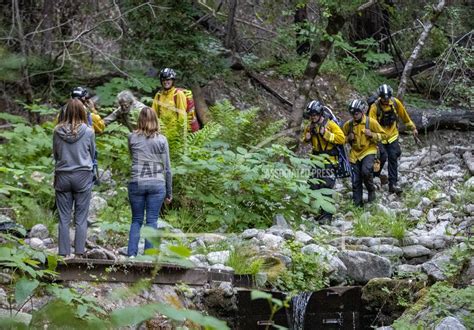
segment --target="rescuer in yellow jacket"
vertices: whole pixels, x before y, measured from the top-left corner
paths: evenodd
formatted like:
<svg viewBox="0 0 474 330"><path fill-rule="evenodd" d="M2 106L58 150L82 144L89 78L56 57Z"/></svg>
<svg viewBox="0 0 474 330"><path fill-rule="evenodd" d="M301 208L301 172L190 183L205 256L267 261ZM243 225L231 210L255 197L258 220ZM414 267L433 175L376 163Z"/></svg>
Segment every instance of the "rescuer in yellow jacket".
<svg viewBox="0 0 474 330"><path fill-rule="evenodd" d="M375 156L377 155L377 143L387 138L387 136L384 130L377 121L368 117L364 114L367 107L364 101L355 99L351 101L349 105L349 111L352 115L352 119L346 122L343 127L343 133L347 136L346 140L350 144L351 148L349 158L352 170L352 179L353 201L356 206L363 206L363 183L368 191L368 201L369 203L375 200L375 187L373 181L373 169Z"/></svg>
<svg viewBox="0 0 474 330"><path fill-rule="evenodd" d="M370 118L377 120L386 132L387 136L379 145L380 153L380 170L374 174L380 177L380 172L388 158L388 172L389 192L394 193L401 193L401 188L397 185L398 181L398 159L401 154L401 150L398 138L399 137L398 122L401 119L408 128L412 130L415 137L419 134L415 125L410 118L402 102L396 98L392 96L393 92L392 88L388 84L384 84L379 87L377 92L379 97L371 106L369 112Z"/></svg>
<svg viewBox="0 0 474 330"><path fill-rule="evenodd" d="M333 188L335 184L335 167L338 163L338 153L336 145L344 144L345 140L345 136L338 124L325 116L324 107L323 103L316 100L309 102L306 108L306 112L311 122L305 127L302 140L307 143L311 142L312 146L312 154L318 156L323 156L325 164L324 169L316 166L312 169L312 174L310 179L310 187L315 190L323 188ZM333 215L323 210L318 219L320 221L330 221ZM316 178L319 182L313 182Z"/></svg>
<svg viewBox="0 0 474 330"><path fill-rule="evenodd" d="M183 91L177 89L174 85L176 77L176 72L170 68L165 68L160 71L160 80L162 87L156 94L153 101L152 107L156 112L161 121L165 123L165 125L184 125L187 118L186 108L187 106L187 102L186 97ZM189 122L186 125L186 130L189 130Z"/></svg>

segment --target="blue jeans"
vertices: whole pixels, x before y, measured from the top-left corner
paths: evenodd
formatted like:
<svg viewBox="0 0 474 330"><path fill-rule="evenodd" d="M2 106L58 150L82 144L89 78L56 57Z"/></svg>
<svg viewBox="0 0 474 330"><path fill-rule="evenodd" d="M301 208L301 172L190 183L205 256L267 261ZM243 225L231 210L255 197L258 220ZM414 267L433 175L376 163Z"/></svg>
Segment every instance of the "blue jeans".
<svg viewBox="0 0 474 330"><path fill-rule="evenodd" d="M128 256L136 256L138 253L138 245L140 238L140 232L145 216L145 209L146 211L146 226L151 227L156 229L160 210L165 198L166 190L165 184L164 182L148 184L141 182L130 182L128 188L128 192L132 213L132 221L129 235L128 252ZM149 240L145 240L145 250L153 247Z"/></svg>

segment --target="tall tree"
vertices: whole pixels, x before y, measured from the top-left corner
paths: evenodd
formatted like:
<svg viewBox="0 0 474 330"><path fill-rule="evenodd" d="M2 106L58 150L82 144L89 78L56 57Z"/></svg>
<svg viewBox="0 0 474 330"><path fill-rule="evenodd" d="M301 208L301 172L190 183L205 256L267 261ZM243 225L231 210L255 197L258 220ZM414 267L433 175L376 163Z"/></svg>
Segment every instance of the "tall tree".
<svg viewBox="0 0 474 330"><path fill-rule="evenodd" d="M315 79L322 65L329 53L334 41L334 37L338 34L350 16L354 13L365 9L377 2L372 0L358 7L352 4L350 5L344 4L343 1L333 1L331 7L328 4L326 17L328 16L327 24L322 39L317 46L313 47L306 67L303 76L298 85L298 89L292 107L292 115L290 123L290 127L295 128L298 134L303 118L304 108L307 102L309 93Z"/></svg>
<svg viewBox="0 0 474 330"><path fill-rule="evenodd" d="M428 19L424 22L423 26L423 30L412 53L410 57L407 61L404 68L400 81L397 94L397 98L402 99L406 93L407 83L408 78L410 77L414 62L415 62L419 55L436 21L439 17L445 7L446 1L444 0L440 0L438 4L432 8L432 12Z"/></svg>

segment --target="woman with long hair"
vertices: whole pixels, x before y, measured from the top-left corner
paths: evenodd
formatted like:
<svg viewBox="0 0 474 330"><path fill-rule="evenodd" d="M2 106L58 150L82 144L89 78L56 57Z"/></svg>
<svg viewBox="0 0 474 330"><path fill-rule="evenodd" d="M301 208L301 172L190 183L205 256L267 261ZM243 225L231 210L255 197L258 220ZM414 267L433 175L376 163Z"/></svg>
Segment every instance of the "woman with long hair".
<svg viewBox="0 0 474 330"><path fill-rule="evenodd" d="M87 115L82 102L76 99L70 99L64 112L54 130L53 139L53 151L55 162L55 169L54 186L56 194L56 204L59 215L59 249L58 254L62 256L71 256L71 247L69 233L69 226L72 216L73 204L75 211L75 240L74 251L77 257L84 254L87 231L87 221L93 183L93 162L95 151L95 143L94 130L87 125Z"/></svg>
<svg viewBox="0 0 474 330"><path fill-rule="evenodd" d="M128 248L128 257L135 257L138 253L138 248L141 227L146 216L146 226L154 228L157 228L157 222L160 210L164 201L169 204L172 199L172 177L169 153L168 141L164 135L160 134L157 116L155 111L148 107L144 107L140 112L137 125L137 129L129 134L129 149L132 161L131 179L128 186L128 191L132 214L132 221L130 229ZM153 247L152 244L145 239L145 250Z"/></svg>

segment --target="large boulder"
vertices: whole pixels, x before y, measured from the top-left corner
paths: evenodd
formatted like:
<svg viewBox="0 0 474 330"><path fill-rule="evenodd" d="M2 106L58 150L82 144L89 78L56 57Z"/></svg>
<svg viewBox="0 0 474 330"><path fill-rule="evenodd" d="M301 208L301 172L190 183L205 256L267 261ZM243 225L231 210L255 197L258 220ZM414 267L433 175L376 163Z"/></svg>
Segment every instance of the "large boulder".
<svg viewBox="0 0 474 330"><path fill-rule="evenodd" d="M338 254L339 259L343 262L347 269L347 276L356 282L365 283L374 278L385 277L390 277L392 272L391 262L388 259L369 252L359 251L343 251Z"/></svg>

